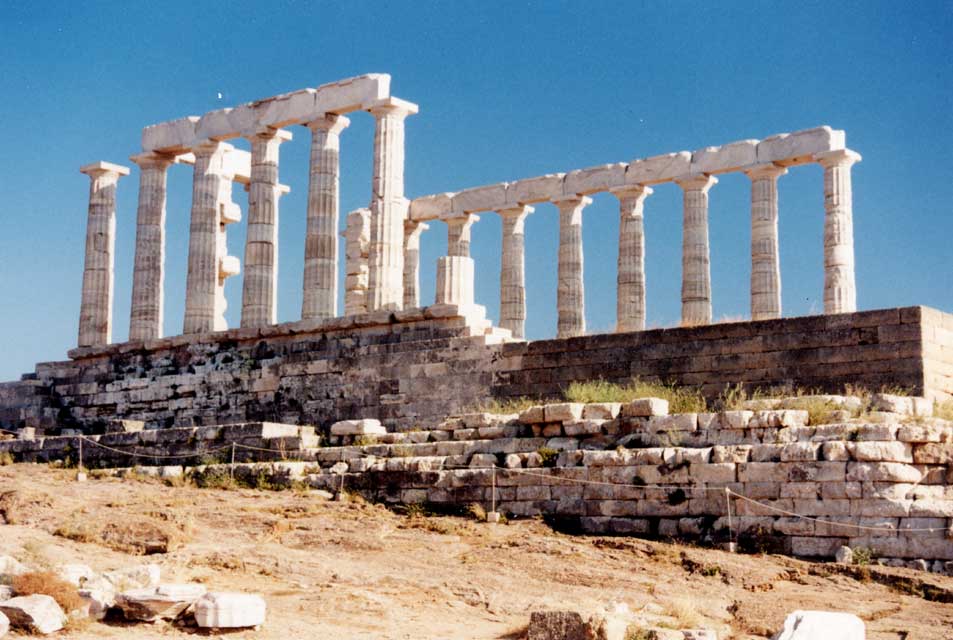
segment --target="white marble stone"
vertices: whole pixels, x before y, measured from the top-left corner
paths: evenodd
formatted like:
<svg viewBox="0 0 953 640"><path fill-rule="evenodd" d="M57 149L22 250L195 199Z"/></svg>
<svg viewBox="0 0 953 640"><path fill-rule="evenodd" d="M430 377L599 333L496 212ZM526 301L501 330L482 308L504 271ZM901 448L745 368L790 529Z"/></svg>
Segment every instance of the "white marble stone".
<svg viewBox="0 0 953 640"><path fill-rule="evenodd" d="M195 604L195 619L199 628L232 628L255 627L264 623L266 615L266 603L260 595L253 594L218 592L210 592L201 597Z"/></svg>
<svg viewBox="0 0 953 640"><path fill-rule="evenodd" d="M615 163L571 171L565 175L563 187L564 195L569 196L578 194L582 195L608 191L613 188L621 186L625 183L626 163Z"/></svg>
<svg viewBox="0 0 953 640"><path fill-rule="evenodd" d="M773 640L866 640L865 626L862 620L853 614L836 612L798 610L788 615L785 620L783 628L773 636Z"/></svg>
<svg viewBox="0 0 953 640"><path fill-rule="evenodd" d="M535 208L525 205L502 209L498 211L502 221L502 240L500 290L500 327L511 331L514 338L522 339L525 334L526 306L525 297L525 251L524 224L526 218Z"/></svg>
<svg viewBox="0 0 953 640"><path fill-rule="evenodd" d="M778 204L777 179L788 172L786 168L770 163L755 166L745 171L751 182L751 252L750 307L752 320L772 319L781 317L781 283L778 228Z"/></svg>
<svg viewBox="0 0 953 640"><path fill-rule="evenodd" d="M691 173L700 173L713 174L737 171L743 168L757 163L757 152L758 140L743 140L724 145L708 147L697 150L692 154Z"/></svg>
<svg viewBox="0 0 953 640"><path fill-rule="evenodd" d="M645 256L644 221L644 203L646 198L653 193L652 189L643 185L629 185L612 189L611 193L618 198L620 215L618 264L617 271L617 313L616 332L644 330L646 314L646 288L644 264Z"/></svg>
<svg viewBox="0 0 953 640"><path fill-rule="evenodd" d="M824 314L846 313L856 311L856 289L854 267L854 253L852 207L851 166L862 159L856 152L845 149L818 154L813 157L824 169L824 199L825 213L824 236Z"/></svg>
<svg viewBox="0 0 953 640"><path fill-rule="evenodd" d="M426 221L436 219L441 217L451 210L454 193L450 192L435 194L420 197L410 201L408 217L412 220L417 221Z"/></svg>
<svg viewBox="0 0 953 640"><path fill-rule="evenodd" d="M404 250L403 309L411 309L420 307L420 239L423 232L429 229L429 224L409 219L405 221Z"/></svg>
<svg viewBox="0 0 953 640"><path fill-rule="evenodd" d="M673 181L679 177L690 174L692 154L686 151L667 154L631 161L626 171L625 183L632 184L650 185Z"/></svg>
<svg viewBox="0 0 953 640"><path fill-rule="evenodd" d="M681 322L683 326L710 324L712 317L709 235L708 230L708 190L718 181L714 176L699 175L680 179L676 181L683 190L683 245L682 268L682 315Z"/></svg>
<svg viewBox="0 0 953 640"><path fill-rule="evenodd" d="M582 335L586 332L584 301L584 266L582 224L582 210L591 203L592 199L586 196L571 196L552 201L559 208L559 247L557 271L557 337L562 338Z"/></svg>
<svg viewBox="0 0 953 640"><path fill-rule="evenodd" d="M370 209L359 209L348 213L346 221L346 229L343 235L346 239L345 251L346 255L345 272L345 315L355 315L367 312L367 295L369 280L369 273L368 260L370 241Z"/></svg>
<svg viewBox="0 0 953 640"><path fill-rule="evenodd" d="M773 162L785 166L815 162L814 155L818 153L845 149L845 133L841 130L834 130L826 125L816 128L790 133L777 134L763 140L758 144L757 153L757 163Z"/></svg>
<svg viewBox="0 0 953 640"><path fill-rule="evenodd" d="M47 595L37 594L26 596L21 596L0 602L0 614L4 614L9 620L10 626L43 635L52 634L62 629L67 619L65 614L53 598Z"/></svg>
<svg viewBox="0 0 953 640"><path fill-rule="evenodd" d="M540 202L546 202L563 195L563 182L565 177L565 173L554 173L507 183L507 200L508 206L512 206Z"/></svg>
<svg viewBox="0 0 953 640"><path fill-rule="evenodd" d="M457 214L495 210L505 206L507 202L506 193L506 183L495 184L471 188L455 193L452 197L450 213Z"/></svg>

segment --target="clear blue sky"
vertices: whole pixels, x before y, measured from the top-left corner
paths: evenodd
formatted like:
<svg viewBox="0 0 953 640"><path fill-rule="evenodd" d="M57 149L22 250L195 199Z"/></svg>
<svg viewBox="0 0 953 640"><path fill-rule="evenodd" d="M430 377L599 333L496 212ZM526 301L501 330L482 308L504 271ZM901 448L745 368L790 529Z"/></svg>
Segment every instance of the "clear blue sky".
<svg viewBox="0 0 953 640"><path fill-rule="evenodd" d="M369 72L390 72L394 95L420 104L420 113L407 121L406 189L409 197L826 125L847 130L847 144L865 157L854 169L854 206L859 308L925 304L953 312L950 241L953 236L953 2L555 3L531 2L369 3L244 2L214 3L0 2L0 119L5 124L0 156L0 380L13 379L39 361L62 359L75 344L83 259L88 180L76 169L99 159L125 164L138 149L142 126ZM817 166L793 169L779 184L784 314L804 315L822 309L822 173ZM727 175L711 191L710 213L714 315L719 318L748 315L749 182L743 175ZM651 326L674 325L679 315L681 201L678 187L663 184L646 204L648 315ZM307 180L307 130L295 127L295 140L282 146L281 180L293 189L281 202L279 320L299 318ZM618 216L613 196L599 195L584 216L587 321L592 330L609 330L614 324ZM555 207L541 204L527 222L528 336L554 336L557 217ZM191 177L188 168L174 167L169 177L166 333L181 332ZM119 184L114 341L125 340L128 330L138 177L135 172ZM374 120L357 113L342 138L342 214L368 203ZM478 301L498 318L499 219L486 213L474 229ZM422 241L423 300L432 302L435 259L446 250L445 226L435 222ZM227 284L232 326L239 318L241 278ZM243 256L244 224L229 231L230 253ZM245 193L234 190L244 209Z"/></svg>

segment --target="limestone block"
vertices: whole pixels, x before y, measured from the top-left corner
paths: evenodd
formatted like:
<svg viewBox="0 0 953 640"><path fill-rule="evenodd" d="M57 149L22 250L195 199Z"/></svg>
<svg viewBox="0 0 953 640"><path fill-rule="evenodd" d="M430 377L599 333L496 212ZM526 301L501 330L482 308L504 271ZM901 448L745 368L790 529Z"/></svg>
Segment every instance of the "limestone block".
<svg viewBox="0 0 953 640"><path fill-rule="evenodd" d="M264 623L266 615L266 602L260 595L252 594L221 592L210 592L201 597L195 604L195 619L199 628L237 628L258 626Z"/></svg>
<svg viewBox="0 0 953 640"><path fill-rule="evenodd" d="M116 606L120 609L127 620L133 620L151 622L162 619L172 620L180 615L206 593L206 587L198 584L161 584L157 587L153 587L129 590L119 594L116 599Z"/></svg>
<svg viewBox="0 0 953 640"><path fill-rule="evenodd" d="M913 451L913 461L919 464L942 464L953 465L953 442L943 442L941 443L926 443L917 445Z"/></svg>
<svg viewBox="0 0 953 640"><path fill-rule="evenodd" d="M445 213L467 213L483 211L493 211L507 207L506 188L506 182L497 184L471 188L455 193L451 198L451 210Z"/></svg>
<svg viewBox="0 0 953 640"><path fill-rule="evenodd" d="M10 626L31 632L46 635L53 633L62 629L67 619L65 614L53 598L47 595L36 594L34 595L17 597L0 602L0 613L6 616L9 620Z"/></svg>
<svg viewBox="0 0 953 640"><path fill-rule="evenodd" d="M454 193L443 193L424 196L411 201L409 207L409 216L411 220L418 221L437 219L443 217L452 211L452 199Z"/></svg>
<svg viewBox="0 0 953 640"><path fill-rule="evenodd" d="M865 626L862 620L853 614L818 611L805 611L799 610L788 615L781 630L773 636L773 640L865 640L866 636Z"/></svg>
<svg viewBox="0 0 953 640"><path fill-rule="evenodd" d="M469 464L469 468L487 468L496 466L497 459L495 455L491 454L486 454L476 453L471 458Z"/></svg>
<svg viewBox="0 0 953 640"><path fill-rule="evenodd" d="M924 475L918 468L911 465L894 462L850 462L847 466L847 481L864 482L884 482L907 483L919 483Z"/></svg>
<svg viewBox="0 0 953 640"><path fill-rule="evenodd" d="M625 179L626 184L634 184L649 185L667 182L690 173L692 154L685 151L635 160L629 163Z"/></svg>
<svg viewBox="0 0 953 640"><path fill-rule="evenodd" d="M625 173L628 166L624 163L615 163L571 171L566 174L563 183L564 195L584 195L593 193L609 191L609 189L625 184Z"/></svg>
<svg viewBox="0 0 953 640"><path fill-rule="evenodd" d="M142 151L164 150L177 151L190 149L195 138L196 127L200 116L189 116L184 118L145 127L142 132Z"/></svg>
<svg viewBox="0 0 953 640"><path fill-rule="evenodd" d="M820 152L845 149L845 132L841 130L834 130L827 126L823 126L812 129L804 130L788 134L779 134L763 140L757 145L757 163L774 162L782 166L788 166L813 162L813 155Z"/></svg>
<svg viewBox="0 0 953 640"><path fill-rule="evenodd" d="M725 411L719 414L722 428L729 429L746 429L754 414L752 411L744 410L735 410L733 411Z"/></svg>
<svg viewBox="0 0 953 640"><path fill-rule="evenodd" d="M527 204L538 202L548 202L563 195L563 184L565 173L556 173L512 182L507 184L507 200L510 205Z"/></svg>
<svg viewBox="0 0 953 640"><path fill-rule="evenodd" d="M599 420L585 419L579 421L565 422L563 428L566 436L575 437L596 434L600 434L605 420Z"/></svg>
<svg viewBox="0 0 953 640"><path fill-rule="evenodd" d="M713 174L737 171L744 167L757 164L757 152L758 140L743 140L725 145L708 147L697 150L692 154L691 167L691 173L700 173Z"/></svg>
<svg viewBox="0 0 953 640"><path fill-rule="evenodd" d="M669 403L665 399L649 397L636 399L622 406L620 414L624 417L642 417L667 416L669 412Z"/></svg>
<svg viewBox="0 0 953 640"><path fill-rule="evenodd" d="M752 449L752 445L735 445L725 446L720 445L712 447L711 463L743 463L748 461Z"/></svg>
<svg viewBox="0 0 953 640"><path fill-rule="evenodd" d="M584 406L582 417L589 420L613 420L619 415L622 405L622 403L606 402L604 403L589 403Z"/></svg>
<svg viewBox="0 0 953 640"><path fill-rule="evenodd" d="M876 423L874 424L865 424L856 426L853 431L854 439L860 441L881 441L888 442L896 439L896 434L899 429L899 425L890 423ZM842 433L839 434L835 433L835 437L839 436L843 437ZM822 432L818 427L818 436ZM843 424L837 426L843 428Z"/></svg>
<svg viewBox="0 0 953 640"><path fill-rule="evenodd" d="M82 585L83 583L96 577L95 571L87 565L83 564L64 564L57 567L56 573L61 578L77 587Z"/></svg>
<svg viewBox="0 0 953 640"><path fill-rule="evenodd" d="M749 445L750 449L750 460L754 462L776 462L781 460L781 453L786 445L776 444L757 444L753 445Z"/></svg>
<svg viewBox="0 0 953 640"><path fill-rule="evenodd" d="M817 460L817 456L820 445L815 443L805 442L798 442L789 444L783 446L780 453L780 458L782 462L797 461L812 461Z"/></svg>
<svg viewBox="0 0 953 640"><path fill-rule="evenodd" d="M728 461L727 463L691 464L690 471L690 475L692 479L702 483L726 483L735 482L737 478L737 465Z"/></svg>
<svg viewBox="0 0 953 640"><path fill-rule="evenodd" d="M875 442L853 442L847 443L847 448L853 458L858 461L891 462L897 462L914 463L913 447L910 443L896 442Z"/></svg>
<svg viewBox="0 0 953 640"><path fill-rule="evenodd" d="M646 426L649 431L660 433L665 433L670 431L687 432L693 432L697 430L697 414L693 413L682 413L684 414L662 415L655 415L649 418Z"/></svg>
<svg viewBox="0 0 953 640"><path fill-rule="evenodd" d="M330 435L382 435L387 433L386 429L381 425L380 421L374 419L342 420L331 425Z"/></svg>
<svg viewBox="0 0 953 640"><path fill-rule="evenodd" d="M544 406L533 406L521 412L519 415L518 421L523 424L537 424L545 422L544 413Z"/></svg>
<svg viewBox="0 0 953 640"><path fill-rule="evenodd" d="M846 443L841 441L831 441L822 443L821 448L821 459L828 461L845 461L850 460L850 452Z"/></svg>
<svg viewBox="0 0 953 640"><path fill-rule="evenodd" d="M0 612L0 638L6 635L9 630L10 625L9 620L6 615ZM0 598L1 602L4 598Z"/></svg>
<svg viewBox="0 0 953 640"><path fill-rule="evenodd" d="M582 403L561 403L557 404L548 404L544 406L544 414L545 422L562 422L577 421L581 419L585 405Z"/></svg>
<svg viewBox="0 0 953 640"><path fill-rule="evenodd" d="M897 439L902 442L923 443L927 443L948 442L953 441L953 430L948 426L943 426L935 424L927 425L921 425L904 425L900 426L897 432Z"/></svg>

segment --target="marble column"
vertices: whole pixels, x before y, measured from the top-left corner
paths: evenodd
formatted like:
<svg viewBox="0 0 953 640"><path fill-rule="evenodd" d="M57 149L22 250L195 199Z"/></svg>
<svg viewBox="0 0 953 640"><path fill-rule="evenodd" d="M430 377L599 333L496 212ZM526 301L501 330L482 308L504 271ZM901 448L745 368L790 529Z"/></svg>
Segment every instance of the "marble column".
<svg viewBox="0 0 953 640"><path fill-rule="evenodd" d="M751 279L750 283L751 313L751 320L781 318L781 281L779 255L777 179L787 173L787 169L771 163L756 165L745 172L752 182L751 193Z"/></svg>
<svg viewBox="0 0 953 640"><path fill-rule="evenodd" d="M188 265L183 333L187 334L226 330L227 324L224 316L227 306L224 291L224 282L227 277L238 274L239 268L238 258L227 255L225 226L241 219L240 209L231 199L232 175L227 168L225 156L233 147L226 143L207 140L192 149L195 156L189 242Z"/></svg>
<svg viewBox="0 0 953 640"><path fill-rule="evenodd" d="M683 190L683 242L681 298L682 302L682 314L681 325L686 326L709 324L712 319L712 312L710 274L710 257L708 223L708 191L717 181L716 177L701 174L676 181Z"/></svg>
<svg viewBox="0 0 953 640"><path fill-rule="evenodd" d="M471 226L480 219L471 213L442 219L447 224L448 236L448 244L447 255L438 259L436 285L436 303L466 306L474 304L474 264L470 254Z"/></svg>
<svg viewBox="0 0 953 640"><path fill-rule="evenodd" d="M406 220L404 228L405 232L404 239L404 263L403 286L403 308L420 308L419 283L420 235L430 227L425 222Z"/></svg>
<svg viewBox="0 0 953 640"><path fill-rule="evenodd" d="M557 337L562 338L583 335L586 331L584 304L584 270L582 224L582 210L593 201L590 197L577 195L554 199L553 203L559 208L559 242L557 298Z"/></svg>
<svg viewBox="0 0 953 640"><path fill-rule="evenodd" d="M620 211L619 244L617 279L617 332L640 331L645 329L646 309L646 293L644 263L645 248L644 233L644 200L654 192L650 187L642 185L628 185L609 190L619 199Z"/></svg>
<svg viewBox="0 0 953 640"><path fill-rule="evenodd" d="M851 166L862 159L859 153L845 149L815 154L815 159L824 169L824 196L825 214L824 237L824 314L856 312L856 294L852 212Z"/></svg>
<svg viewBox="0 0 953 640"><path fill-rule="evenodd" d="M78 346L82 347L107 345L111 342L112 318L114 287L114 254L116 219L116 190L119 178L129 174L129 168L106 162L97 162L83 167L79 170L90 178L85 254L78 336Z"/></svg>
<svg viewBox="0 0 953 640"><path fill-rule="evenodd" d="M340 133L351 123L347 117L329 114L306 125L311 131L310 170L305 249L302 314L302 319L327 319L337 316L338 280L339 174Z"/></svg>
<svg viewBox="0 0 953 640"><path fill-rule="evenodd" d="M173 155L154 152L145 152L129 158L140 167L136 238L129 336L130 340L150 340L162 337L163 332L165 236L168 167L176 161Z"/></svg>
<svg viewBox="0 0 953 640"><path fill-rule="evenodd" d="M279 200L284 190L278 181L280 143L291 139L290 132L278 129L266 128L246 136L251 145L251 166L248 202L248 218L244 262L241 321L241 327L258 327L277 324L278 240Z"/></svg>
<svg viewBox="0 0 953 640"><path fill-rule="evenodd" d="M346 275L345 282L345 316L367 313L367 297L369 274L368 262L370 230L370 210L362 207L347 214L346 221L346 229L343 235L346 239L345 250L346 257L345 266Z"/></svg>
<svg viewBox="0 0 953 640"><path fill-rule="evenodd" d="M403 229L409 203L404 196L404 122L406 117L417 112L417 105L394 98L388 98L366 106L375 118L376 122L372 187L370 233L368 311L399 309L403 302Z"/></svg>
<svg viewBox="0 0 953 640"><path fill-rule="evenodd" d="M502 240L500 294L500 327L511 331L513 337L523 339L525 335L526 305L525 300L525 261L524 254L525 244L524 225L526 217L534 211L533 207L525 205L519 206L498 211L502 221Z"/></svg>

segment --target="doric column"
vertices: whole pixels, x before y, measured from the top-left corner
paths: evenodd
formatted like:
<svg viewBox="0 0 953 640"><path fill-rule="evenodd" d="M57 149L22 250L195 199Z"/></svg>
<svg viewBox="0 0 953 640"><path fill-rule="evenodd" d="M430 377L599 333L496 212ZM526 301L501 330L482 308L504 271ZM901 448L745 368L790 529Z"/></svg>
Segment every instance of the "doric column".
<svg viewBox="0 0 953 640"><path fill-rule="evenodd" d="M339 175L340 133L351 123L346 117L331 114L306 124L311 131L310 172L306 230L302 314L302 319L325 319L337 316L338 278Z"/></svg>
<svg viewBox="0 0 953 640"><path fill-rule="evenodd" d="M824 314L856 312L856 289L855 280L852 211L851 166L862 159L859 153L846 149L815 154L815 159L824 169L824 193L825 213L824 238L825 269L824 286Z"/></svg>
<svg viewBox="0 0 953 640"><path fill-rule="evenodd" d="M114 272L114 257L116 204L115 193L119 178L129 174L129 168L106 162L98 162L81 167L80 171L89 176L90 180L85 255L78 336L78 347L106 345L111 342Z"/></svg>
<svg viewBox="0 0 953 640"><path fill-rule="evenodd" d="M388 98L366 106L376 119L372 188L369 269L368 312L383 309L399 309L403 301L402 283L403 273L403 225L409 203L404 196L404 119L418 111L417 105L394 98Z"/></svg>
<svg viewBox="0 0 953 640"><path fill-rule="evenodd" d="M448 236L448 244L447 255L439 258L437 266L436 299L437 304L452 304L465 306L474 304L474 264L470 254L471 226L480 219L471 213L442 219L447 224Z"/></svg>
<svg viewBox="0 0 953 640"><path fill-rule="evenodd" d="M552 200L559 210L559 243L558 264L557 309L558 316L557 338L577 336L585 333L583 240L582 233L582 210L593 201L590 197L577 195Z"/></svg>
<svg viewBox="0 0 953 640"><path fill-rule="evenodd" d="M617 279L617 332L645 330L646 306L646 293L644 263L645 246L644 237L644 200L654 192L650 187L642 185L629 185L609 190L619 199L620 209L619 244Z"/></svg>
<svg viewBox="0 0 953 640"><path fill-rule="evenodd" d="M167 171L175 159L173 155L154 152L145 152L129 158L140 167L140 178L138 202L136 238L129 336L130 340L148 340L160 338L163 334L165 234L167 188Z"/></svg>
<svg viewBox="0 0 953 640"><path fill-rule="evenodd" d="M256 327L277 324L278 233L279 197L286 191L278 181L279 147L282 142L292 139L290 132L278 129L266 128L245 136L251 144L251 166L248 202L248 219L244 263L241 322L241 327Z"/></svg>
<svg viewBox="0 0 953 640"><path fill-rule="evenodd" d="M342 234L346 238L345 251L346 256L345 301L345 315L354 315L367 312L367 297L369 274L368 262L370 229L370 209L363 208L350 212L346 218L346 231Z"/></svg>
<svg viewBox="0 0 953 640"><path fill-rule="evenodd" d="M237 274L239 269L238 258L227 255L225 226L241 219L240 208L231 200L232 178L226 167L225 156L233 147L229 144L208 140L192 148L195 157L190 228L186 298L183 333L189 334L224 330L228 328L224 316L227 305L224 293L224 282L227 277Z"/></svg>
<svg viewBox="0 0 953 640"><path fill-rule="evenodd" d="M421 234L430 227L426 223L407 219L404 225L404 263L403 286L403 308L420 308L419 287L419 264L420 258L419 251Z"/></svg>
<svg viewBox="0 0 953 640"><path fill-rule="evenodd" d="M777 179L787 173L787 169L771 163L756 165L744 172L752 181L751 196L751 281L750 285L751 307L751 320L779 318L781 314L781 281L779 256Z"/></svg>
<svg viewBox="0 0 953 640"><path fill-rule="evenodd" d="M514 338L524 338L526 313L525 292L524 224L527 216L534 211L533 207L525 205L497 211L502 220L502 241L500 295L500 327L511 331Z"/></svg>
<svg viewBox="0 0 953 640"><path fill-rule="evenodd" d="M708 191L717 181L716 177L701 174L676 181L683 190L683 242L681 298L682 302L682 326L709 324L712 318L712 311L710 277L710 257L708 223Z"/></svg>

